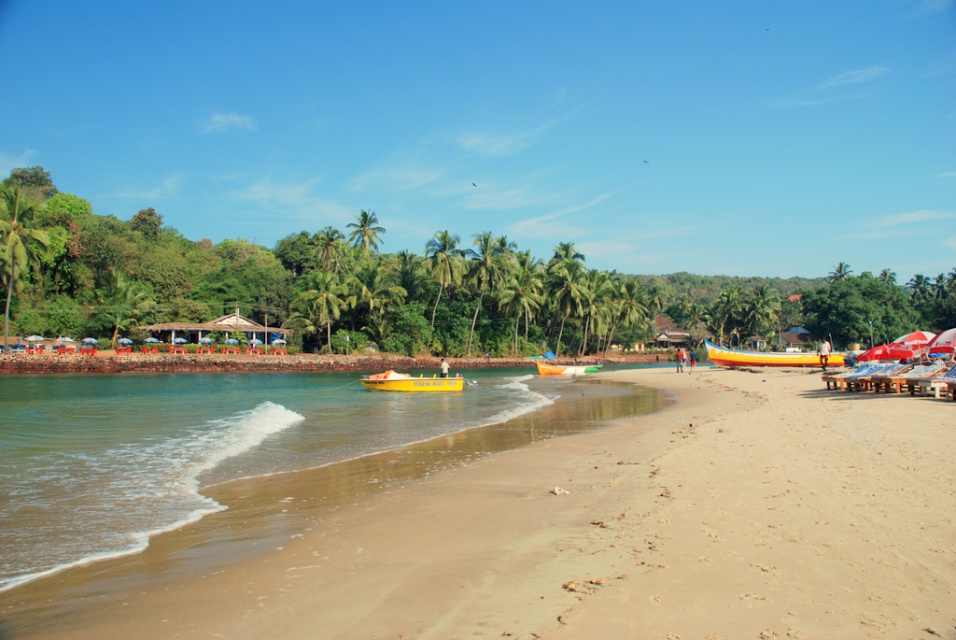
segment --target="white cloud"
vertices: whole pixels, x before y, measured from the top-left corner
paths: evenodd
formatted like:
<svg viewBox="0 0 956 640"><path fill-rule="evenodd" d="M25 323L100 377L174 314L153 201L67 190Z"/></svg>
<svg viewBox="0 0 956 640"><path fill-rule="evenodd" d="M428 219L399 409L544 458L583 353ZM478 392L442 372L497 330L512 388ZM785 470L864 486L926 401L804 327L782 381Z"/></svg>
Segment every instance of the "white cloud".
<svg viewBox="0 0 956 640"><path fill-rule="evenodd" d="M956 236L952 236L948 238L944 241L946 245L955 250L956 250Z"/></svg>
<svg viewBox="0 0 956 640"><path fill-rule="evenodd" d="M586 225L570 225L559 222L562 218L591 209L600 203L614 196L617 192L611 192L597 196L589 201L581 204L571 205L560 210L544 215L515 222L508 227L508 233L521 237L561 237L573 235L580 236L586 233Z"/></svg>
<svg viewBox="0 0 956 640"><path fill-rule="evenodd" d="M552 121L525 131L520 131L507 134L475 131L456 134L451 137L455 143L465 150L483 157L501 157L513 155L533 145L542 134L554 125L556 121Z"/></svg>
<svg viewBox="0 0 956 640"><path fill-rule="evenodd" d="M937 175L936 177L941 178L956 178L956 171L950 171L948 172L944 172Z"/></svg>
<svg viewBox="0 0 956 640"><path fill-rule="evenodd" d="M869 82L890 73L891 69L879 65L875 65L862 69L850 70L829 78L815 88L818 92L836 87L858 84Z"/></svg>
<svg viewBox="0 0 956 640"><path fill-rule="evenodd" d="M34 151L30 149L26 149L17 154L9 154L0 150L0 177L6 178L13 169L26 167L30 166L32 158L36 155Z"/></svg>
<svg viewBox="0 0 956 640"><path fill-rule="evenodd" d="M201 133L208 134L225 132L230 130L249 131L257 131L257 126L251 116L234 113L216 113L199 123L198 129Z"/></svg>
<svg viewBox="0 0 956 640"><path fill-rule="evenodd" d="M373 168L358 176L349 182L348 188L353 191L363 191L380 189L393 192L399 192L423 187L433 183L441 178L444 174L444 170L408 164L404 166L398 165L389 167L385 166Z"/></svg>
<svg viewBox="0 0 956 640"><path fill-rule="evenodd" d="M178 193L181 183L181 175L177 174L171 174L163 179L158 185L151 186L131 187L126 188L116 193L114 197L138 200L144 200L153 201L174 196Z"/></svg>
<svg viewBox="0 0 956 640"><path fill-rule="evenodd" d="M317 181L311 180L299 183L276 183L268 178L233 191L228 195L237 200L249 203L261 210L277 214L286 219L303 219L317 224L316 228L330 224L337 224L354 217L354 208L349 208L335 202L318 197L313 192Z"/></svg>
<svg viewBox="0 0 956 640"><path fill-rule="evenodd" d="M882 217L873 221L875 225L883 227L892 227L904 225L909 225L940 220L946 220L956 217L956 212L925 210L914 210L916 211L905 212Z"/></svg>

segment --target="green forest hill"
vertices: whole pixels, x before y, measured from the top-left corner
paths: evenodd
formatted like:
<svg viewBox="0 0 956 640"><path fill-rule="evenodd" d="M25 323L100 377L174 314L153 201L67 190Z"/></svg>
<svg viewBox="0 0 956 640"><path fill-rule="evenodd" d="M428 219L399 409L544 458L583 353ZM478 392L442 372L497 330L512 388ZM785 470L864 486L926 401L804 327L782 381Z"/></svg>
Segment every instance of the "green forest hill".
<svg viewBox="0 0 956 640"><path fill-rule="evenodd" d="M202 322L236 311L260 323L294 330L293 345L308 352L359 350L374 342L380 350L409 355L533 355L549 349L560 355L603 355L613 346L626 349L656 337L655 317L660 314L689 330L695 341L706 336L726 345L743 345L756 335L768 338L772 346L780 332L799 324L836 345L881 343L916 329L940 330L956 326L956 270L930 278L918 275L903 286L890 269L856 275L842 262L828 276L813 279L704 276L682 273L659 276L628 274L590 269L572 242L561 242L550 256L534 256L491 230L465 239L446 229L423 241L423 254L382 252L387 231L373 211L362 211L343 230L331 227L289 234L270 249L242 240L190 240L163 224L162 214L148 207L126 220L94 213L91 204L80 196L59 192L44 167L14 168L0 190L0 277L5 295L4 336L90 336L114 342L119 337L146 338L137 327L162 322Z"/></svg>

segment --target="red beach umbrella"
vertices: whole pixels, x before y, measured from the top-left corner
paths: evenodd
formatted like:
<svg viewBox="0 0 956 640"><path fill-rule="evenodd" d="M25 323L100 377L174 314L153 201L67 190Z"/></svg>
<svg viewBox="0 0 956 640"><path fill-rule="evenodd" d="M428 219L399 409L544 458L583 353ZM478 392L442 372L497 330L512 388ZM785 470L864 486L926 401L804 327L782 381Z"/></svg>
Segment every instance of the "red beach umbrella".
<svg viewBox="0 0 956 640"><path fill-rule="evenodd" d="M906 344L923 345L927 344L935 338L936 334L928 331L916 331L900 337L895 340L890 344L897 344L902 343Z"/></svg>
<svg viewBox="0 0 956 640"><path fill-rule="evenodd" d="M883 344L869 349L861 354L857 358L858 361L865 361L900 359L896 356L890 355L890 344Z"/></svg>
<svg viewBox="0 0 956 640"><path fill-rule="evenodd" d="M956 328L952 328L937 334L928 345L928 350L930 354L937 354L954 353L956 350Z"/></svg>

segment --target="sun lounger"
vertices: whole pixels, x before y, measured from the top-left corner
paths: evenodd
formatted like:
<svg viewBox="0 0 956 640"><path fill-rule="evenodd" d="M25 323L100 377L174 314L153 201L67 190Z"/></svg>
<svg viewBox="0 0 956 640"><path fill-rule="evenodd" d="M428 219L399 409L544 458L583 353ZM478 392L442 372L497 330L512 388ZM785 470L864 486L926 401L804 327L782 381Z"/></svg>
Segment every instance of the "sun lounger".
<svg viewBox="0 0 956 640"><path fill-rule="evenodd" d="M846 391L864 391L873 387L873 382L874 378L880 378L888 376L896 376L911 368L914 365L901 364L897 363L884 365L881 369L871 374L860 376L847 380L846 387Z"/></svg>
<svg viewBox="0 0 956 640"><path fill-rule="evenodd" d="M874 375L871 379L871 385L874 391L878 393L882 390L887 393L894 391L897 393L902 393L902 388L908 384L912 380L935 377L942 374L945 369L945 364L939 361L928 364L915 366L907 371L894 375Z"/></svg>
<svg viewBox="0 0 956 640"><path fill-rule="evenodd" d="M863 363L856 368L847 372L823 375L822 378L827 384L827 389L845 389L847 381L862 376L872 374L882 369L884 365L880 365L875 363Z"/></svg>
<svg viewBox="0 0 956 640"><path fill-rule="evenodd" d="M917 378L913 378L907 381L906 387L910 395L914 395L918 392L924 396L932 393L936 398L940 398L940 392L944 390L947 395L952 395L954 400L956 399L956 363L943 373L939 375Z"/></svg>

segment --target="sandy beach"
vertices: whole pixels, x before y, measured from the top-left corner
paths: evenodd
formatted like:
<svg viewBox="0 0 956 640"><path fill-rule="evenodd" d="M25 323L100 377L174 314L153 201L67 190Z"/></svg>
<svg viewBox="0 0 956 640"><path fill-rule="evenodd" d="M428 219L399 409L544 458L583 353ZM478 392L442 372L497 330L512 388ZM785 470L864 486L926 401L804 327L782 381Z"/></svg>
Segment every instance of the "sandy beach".
<svg viewBox="0 0 956 640"><path fill-rule="evenodd" d="M302 524L275 532L275 544L256 558L235 563L204 565L201 524L190 545L163 552L182 532L159 537L152 546L158 577L173 563L190 567L184 576L145 588L124 574L121 562L102 563L0 594L0 638L323 638L333 639L566 638L730 639L747 638L956 638L956 403L945 400L827 391L817 370L738 371L702 368L693 374L676 374L669 368L610 372L601 376L665 390L676 402L653 415L616 421L606 429L539 442L338 505L312 521L308 472L255 483L256 503L243 508L293 511ZM234 506L254 488L240 482L224 486L216 498ZM72 602L54 617L37 613L66 593ZM237 539L243 536L241 522L231 520Z"/></svg>

